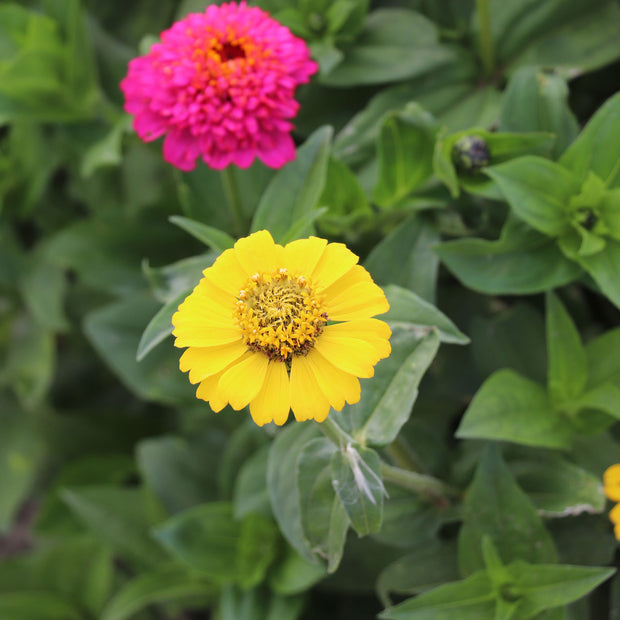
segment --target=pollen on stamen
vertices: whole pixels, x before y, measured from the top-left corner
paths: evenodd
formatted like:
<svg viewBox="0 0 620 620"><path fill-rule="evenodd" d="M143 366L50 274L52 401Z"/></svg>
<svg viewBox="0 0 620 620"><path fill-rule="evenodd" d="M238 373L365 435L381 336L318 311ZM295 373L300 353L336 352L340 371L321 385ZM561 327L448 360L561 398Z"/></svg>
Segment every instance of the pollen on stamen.
<svg viewBox="0 0 620 620"><path fill-rule="evenodd" d="M253 274L245 287L239 293L234 314L243 335L245 344L251 351L264 353L269 359L289 363L295 355L307 355L327 322L327 314L321 311L321 300L305 277L292 278L286 269L279 269L271 274Z"/></svg>

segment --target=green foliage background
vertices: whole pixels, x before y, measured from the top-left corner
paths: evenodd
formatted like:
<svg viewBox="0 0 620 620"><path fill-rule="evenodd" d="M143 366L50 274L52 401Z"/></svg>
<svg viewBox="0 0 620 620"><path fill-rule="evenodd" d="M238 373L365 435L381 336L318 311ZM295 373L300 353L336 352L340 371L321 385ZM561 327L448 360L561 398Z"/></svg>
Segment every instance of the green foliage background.
<svg viewBox="0 0 620 620"><path fill-rule="evenodd" d="M0 531L0 617L8 620L171 619L265 620L382 618L386 620L620 620L619 558L602 487L602 471L620 460L620 99L620 7L613 0L263 0L256 3L308 41L321 72L298 92L302 108L296 121L297 159L277 172L258 164L221 175L203 165L184 174L163 163L160 144L144 145L133 135L118 86L132 57L145 52L161 31L189 12L205 10L206 1L36 0L0 3ZM244 412L211 413L178 369L179 351L172 348L170 317L207 266L240 235L266 227L280 244L312 233L347 243L387 293L393 352L363 384L361 400L319 425L310 422L258 429ZM489 151L476 165L470 146L478 140ZM237 201L242 216L234 219L230 201Z"/></svg>

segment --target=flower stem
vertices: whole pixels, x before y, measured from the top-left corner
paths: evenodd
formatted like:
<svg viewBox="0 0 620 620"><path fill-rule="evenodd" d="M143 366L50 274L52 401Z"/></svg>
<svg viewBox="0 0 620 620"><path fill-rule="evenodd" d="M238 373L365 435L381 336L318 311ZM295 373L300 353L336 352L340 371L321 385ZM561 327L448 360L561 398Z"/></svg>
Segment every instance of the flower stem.
<svg viewBox="0 0 620 620"><path fill-rule="evenodd" d="M489 5L489 0L476 0L476 5L479 24L479 45L484 74L487 79L492 77L495 65L495 58L494 47L491 29Z"/></svg>
<svg viewBox="0 0 620 620"><path fill-rule="evenodd" d="M316 423L321 432L336 445L340 447L343 447L349 444L353 444L357 443L354 439L341 428L333 419L328 416L322 423Z"/></svg>
<svg viewBox="0 0 620 620"><path fill-rule="evenodd" d="M417 472L424 472L425 468L421 460L413 449L406 440L399 435L394 441L385 448L387 454L395 464L405 469Z"/></svg>
<svg viewBox="0 0 620 620"><path fill-rule="evenodd" d="M247 233L246 226L246 219L244 214L241 200L232 164L221 170L221 175L222 183L226 199L233 215L234 231L239 237Z"/></svg>
<svg viewBox="0 0 620 620"><path fill-rule="evenodd" d="M437 479L431 476L425 475L395 467L383 462L381 464L381 471L384 481L421 495L439 507L446 507L450 502L450 498L456 499L460 496L460 492Z"/></svg>

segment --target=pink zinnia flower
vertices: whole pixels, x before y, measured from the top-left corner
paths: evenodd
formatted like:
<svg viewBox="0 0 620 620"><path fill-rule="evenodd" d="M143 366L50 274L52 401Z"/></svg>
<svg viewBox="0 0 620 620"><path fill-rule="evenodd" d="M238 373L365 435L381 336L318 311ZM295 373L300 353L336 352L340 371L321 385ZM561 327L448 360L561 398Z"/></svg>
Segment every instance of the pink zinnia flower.
<svg viewBox="0 0 620 620"><path fill-rule="evenodd" d="M199 155L212 168L221 169L233 163L242 168L248 168L256 156L269 167L278 168L295 158L295 148L290 133L293 126L289 120L296 115L299 105L293 98L298 84L307 82L318 67L310 58L307 45L261 9L231 2L219 6L210 4L204 13L192 13L161 34L161 42L153 45L147 55L130 60L128 74L120 84L125 96L125 110L134 116L133 127L142 140L150 141L166 134L163 146L164 159L182 170L192 170Z"/></svg>

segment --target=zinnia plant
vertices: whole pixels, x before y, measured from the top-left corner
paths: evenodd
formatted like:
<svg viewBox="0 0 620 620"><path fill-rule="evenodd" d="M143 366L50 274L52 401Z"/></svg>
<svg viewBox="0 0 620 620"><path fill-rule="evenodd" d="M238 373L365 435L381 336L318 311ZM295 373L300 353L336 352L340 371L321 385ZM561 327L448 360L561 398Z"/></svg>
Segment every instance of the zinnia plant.
<svg viewBox="0 0 620 620"><path fill-rule="evenodd" d="M259 8L231 2L207 7L204 13L192 13L161 34L161 42L154 44L148 53L130 61L127 75L120 85L125 97L125 110L134 116L133 127L142 140L151 141L164 135L163 154L166 161L184 171L192 170L199 156L213 169L222 169L233 163L242 168L248 168L257 156L267 166L278 168L295 158L295 148L290 133L292 126L290 119L296 115L299 105L293 97L297 86L308 81L317 68L305 43Z"/></svg>
<svg viewBox="0 0 620 620"><path fill-rule="evenodd" d="M272 421L279 425L285 424L291 407L298 421L314 419L320 422L326 418L331 407L340 411L346 402L355 404L360 398L359 377L373 377L375 364L390 353L390 329L386 323L372 317L390 309L385 296L364 268L358 265L358 257L343 245L315 237L294 241L284 246L275 244L269 232L260 231L237 241L234 247L222 253L213 266L205 270L203 278L173 316L175 346L188 348L181 357L180 369L189 372L190 382L198 384L197 397L207 401L215 412L230 404L236 411L249 404L252 417L259 426Z"/></svg>

